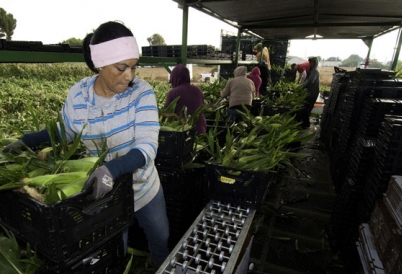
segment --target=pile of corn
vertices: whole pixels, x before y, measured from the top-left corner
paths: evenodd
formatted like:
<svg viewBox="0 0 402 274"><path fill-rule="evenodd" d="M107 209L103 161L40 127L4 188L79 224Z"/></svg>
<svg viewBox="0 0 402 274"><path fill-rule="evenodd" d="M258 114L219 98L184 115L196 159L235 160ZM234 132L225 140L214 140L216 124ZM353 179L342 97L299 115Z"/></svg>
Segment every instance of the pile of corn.
<svg viewBox="0 0 402 274"><path fill-rule="evenodd" d="M53 147L47 147L36 151L26 148L19 149L12 153L6 153L0 152L0 191L13 189L27 194L39 201L44 203L50 205L78 193L80 193L89 175L95 168L99 166L100 157L84 157L77 159L61 159L52 155ZM8 138L0 140L1 151L9 143L15 141L15 139Z"/></svg>

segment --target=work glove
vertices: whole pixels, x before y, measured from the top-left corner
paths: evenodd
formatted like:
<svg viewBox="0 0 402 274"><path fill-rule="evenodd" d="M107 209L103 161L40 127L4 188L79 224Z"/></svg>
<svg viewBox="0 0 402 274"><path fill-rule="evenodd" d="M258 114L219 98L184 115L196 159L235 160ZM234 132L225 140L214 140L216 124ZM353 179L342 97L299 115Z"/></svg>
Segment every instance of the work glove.
<svg viewBox="0 0 402 274"><path fill-rule="evenodd" d="M91 174L85 184L83 188L84 192L93 186L93 191L89 199L94 199L92 200L98 199L103 197L109 192L113 189L113 187L114 183L113 178L108 168L104 165L102 165L93 172Z"/></svg>
<svg viewBox="0 0 402 274"><path fill-rule="evenodd" d="M24 143L22 140L18 140L8 145L3 148L2 152L5 153L17 154L19 149L21 149L23 147Z"/></svg>

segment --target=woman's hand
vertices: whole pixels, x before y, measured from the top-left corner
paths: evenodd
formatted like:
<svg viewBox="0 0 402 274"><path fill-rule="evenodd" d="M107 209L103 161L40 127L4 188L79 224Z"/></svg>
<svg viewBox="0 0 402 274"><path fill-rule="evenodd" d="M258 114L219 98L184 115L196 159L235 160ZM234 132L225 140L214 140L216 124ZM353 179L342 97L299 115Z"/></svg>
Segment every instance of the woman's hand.
<svg viewBox="0 0 402 274"><path fill-rule="evenodd" d="M104 165L102 165L93 172L88 179L85 184L83 188L84 192L93 186L93 191L91 195L91 199L98 199L103 197L109 192L113 189L113 187L114 183L113 178L108 168Z"/></svg>

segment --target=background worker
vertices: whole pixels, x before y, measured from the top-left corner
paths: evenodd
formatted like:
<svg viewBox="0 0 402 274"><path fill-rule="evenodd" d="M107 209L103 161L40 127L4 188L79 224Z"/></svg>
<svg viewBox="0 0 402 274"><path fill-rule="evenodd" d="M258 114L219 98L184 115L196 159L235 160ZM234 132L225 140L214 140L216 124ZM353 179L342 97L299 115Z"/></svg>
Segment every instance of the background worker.
<svg viewBox="0 0 402 274"><path fill-rule="evenodd" d="M262 83L260 91L261 94L266 95L268 92L268 86L272 84L271 73L271 65L270 60L269 51L267 47L263 47L263 43L259 43L255 45L253 49L253 53L256 54L256 58L258 63L258 67L260 68Z"/></svg>
<svg viewBox="0 0 402 274"><path fill-rule="evenodd" d="M308 96L306 100L304 117L303 115L302 119L303 121L302 127L306 128L310 127L310 123L309 118L312 110L317 99L319 94L320 82L320 73L318 69L318 58L316 57L312 57L308 59L310 66L310 71L306 79L301 85L302 87L307 89L308 91Z"/></svg>
<svg viewBox="0 0 402 274"><path fill-rule="evenodd" d="M296 80L297 72L295 68L296 67L296 63L292 63L294 64L291 64L290 68L283 71L283 75L286 80L286 81L294 83Z"/></svg>
<svg viewBox="0 0 402 274"><path fill-rule="evenodd" d="M247 67L243 66L238 66L234 71L234 78L228 81L225 87L221 92L221 98L229 98L229 102L228 117L229 121L236 123L241 122L241 115L236 111L244 111L243 106L244 106L251 111L252 101L255 96L255 86L253 82L246 77L247 71Z"/></svg>
<svg viewBox="0 0 402 274"><path fill-rule="evenodd" d="M191 115L200 107L204 106L204 98L202 90L198 87L190 83L190 73L187 67L182 64L178 64L172 71L170 77L170 82L173 88L168 93L166 98L165 107L167 107L175 98L180 97L176 105L175 113L179 115L184 107L187 107L187 113ZM196 130L198 135L205 134L206 132L206 121L203 111L199 116L196 125Z"/></svg>
<svg viewBox="0 0 402 274"><path fill-rule="evenodd" d="M260 77L262 81L261 84L259 91L259 95L268 95L268 88L270 80L270 72L267 65L265 60L262 60L258 65L258 67L260 71Z"/></svg>
<svg viewBox="0 0 402 274"><path fill-rule="evenodd" d="M304 82L307 76L310 72L310 64L307 60L306 62L303 62L296 65L294 69L297 71L298 75L297 83L301 84L302 83Z"/></svg>
<svg viewBox="0 0 402 274"><path fill-rule="evenodd" d="M164 196L158 173L154 163L158 146L159 122L158 109L154 92L150 84L134 75L139 58L139 48L133 33L120 22L106 22L84 38L83 45L84 56L86 64L95 74L81 80L71 87L61 111L65 129L65 133L69 141L73 141L75 137L82 133L81 140L86 148L88 155L98 156L98 149L106 145L108 149L104 164L94 171L86 182L83 190L92 190L91 199L100 199L113 189L114 181L122 175L132 172L135 218L144 231L148 240L152 264L156 267L162 264L169 254L168 245L169 227ZM43 143L50 142L50 138L47 130L24 135L21 139L5 148L9 151L24 144L32 149ZM124 232L123 237L127 248L128 232Z"/></svg>
<svg viewBox="0 0 402 274"><path fill-rule="evenodd" d="M258 98L259 96L259 92L262 82L262 80L260 76L261 74L259 67L254 67L250 73L247 77L248 79L252 80L255 86L255 97Z"/></svg>
<svg viewBox="0 0 402 274"><path fill-rule="evenodd" d="M253 51L254 54L256 54L256 58L259 63L264 60L266 63L269 70L271 70L271 66L270 62L269 51L267 47L263 47L263 45L262 43L258 43L258 44L254 46Z"/></svg>

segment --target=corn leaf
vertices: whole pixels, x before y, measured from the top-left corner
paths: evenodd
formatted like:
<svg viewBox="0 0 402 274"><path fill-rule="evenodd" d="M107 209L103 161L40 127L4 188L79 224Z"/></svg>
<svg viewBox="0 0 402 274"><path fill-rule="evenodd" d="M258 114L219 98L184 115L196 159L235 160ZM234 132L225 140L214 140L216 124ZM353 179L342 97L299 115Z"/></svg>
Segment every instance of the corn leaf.
<svg viewBox="0 0 402 274"><path fill-rule="evenodd" d="M3 226L1 226L5 233L5 237L3 234L0 234L0 258L1 274L24 274L23 267L20 261L20 251L19 246L13 233L9 231Z"/></svg>

